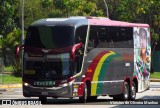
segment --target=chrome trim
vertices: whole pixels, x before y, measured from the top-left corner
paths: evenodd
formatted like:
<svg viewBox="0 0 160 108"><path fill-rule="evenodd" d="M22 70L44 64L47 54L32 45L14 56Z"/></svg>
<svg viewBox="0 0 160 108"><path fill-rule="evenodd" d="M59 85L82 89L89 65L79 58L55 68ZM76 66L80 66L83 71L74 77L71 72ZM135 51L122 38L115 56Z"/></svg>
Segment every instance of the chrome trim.
<svg viewBox="0 0 160 108"><path fill-rule="evenodd" d="M85 82L75 82L72 84L83 84Z"/></svg>

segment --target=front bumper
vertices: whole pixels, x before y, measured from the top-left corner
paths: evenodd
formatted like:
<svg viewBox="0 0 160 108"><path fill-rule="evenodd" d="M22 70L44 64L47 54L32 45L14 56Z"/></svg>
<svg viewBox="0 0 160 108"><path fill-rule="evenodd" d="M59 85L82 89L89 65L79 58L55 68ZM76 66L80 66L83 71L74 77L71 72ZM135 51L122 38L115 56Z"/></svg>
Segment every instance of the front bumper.
<svg viewBox="0 0 160 108"><path fill-rule="evenodd" d="M57 87L39 87L27 86L23 85L23 95L26 97L64 97L68 98L73 97L73 88L72 84L64 84L63 86Z"/></svg>

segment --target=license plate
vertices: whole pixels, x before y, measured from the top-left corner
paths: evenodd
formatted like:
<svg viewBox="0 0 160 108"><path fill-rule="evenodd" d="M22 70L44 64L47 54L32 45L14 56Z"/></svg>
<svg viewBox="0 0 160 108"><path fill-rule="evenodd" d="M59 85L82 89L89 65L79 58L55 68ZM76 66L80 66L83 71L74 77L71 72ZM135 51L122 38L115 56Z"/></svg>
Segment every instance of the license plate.
<svg viewBox="0 0 160 108"><path fill-rule="evenodd" d="M48 95L48 92L42 92L42 95Z"/></svg>

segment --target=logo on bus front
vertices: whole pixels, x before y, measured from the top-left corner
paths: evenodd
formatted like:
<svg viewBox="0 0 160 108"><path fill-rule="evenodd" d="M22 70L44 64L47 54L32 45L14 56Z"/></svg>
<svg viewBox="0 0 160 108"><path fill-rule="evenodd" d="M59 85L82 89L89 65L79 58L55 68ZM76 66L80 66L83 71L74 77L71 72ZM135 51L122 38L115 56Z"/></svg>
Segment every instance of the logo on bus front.
<svg viewBox="0 0 160 108"><path fill-rule="evenodd" d="M53 81L35 81L34 84L34 86L51 86L55 85L55 82Z"/></svg>
<svg viewBox="0 0 160 108"><path fill-rule="evenodd" d="M52 50L43 49L41 50L45 53L47 53Z"/></svg>

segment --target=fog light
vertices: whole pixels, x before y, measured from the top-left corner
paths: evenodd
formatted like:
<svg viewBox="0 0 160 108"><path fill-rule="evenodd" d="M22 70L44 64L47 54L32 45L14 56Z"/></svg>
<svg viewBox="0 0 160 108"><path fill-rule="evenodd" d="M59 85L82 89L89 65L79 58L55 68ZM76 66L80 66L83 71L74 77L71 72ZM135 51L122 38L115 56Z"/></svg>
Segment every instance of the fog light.
<svg viewBox="0 0 160 108"><path fill-rule="evenodd" d="M61 94L63 95L68 93L68 91L63 91Z"/></svg>

